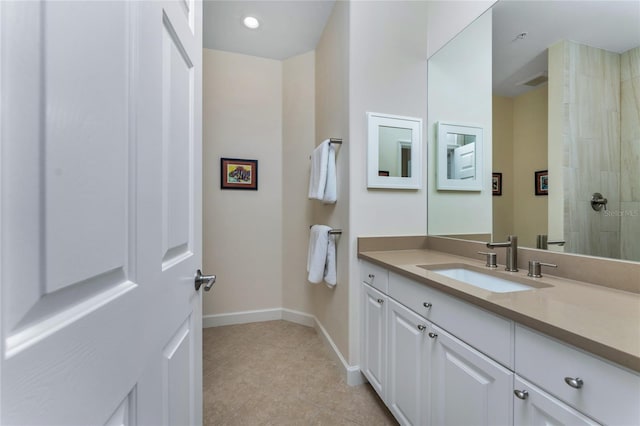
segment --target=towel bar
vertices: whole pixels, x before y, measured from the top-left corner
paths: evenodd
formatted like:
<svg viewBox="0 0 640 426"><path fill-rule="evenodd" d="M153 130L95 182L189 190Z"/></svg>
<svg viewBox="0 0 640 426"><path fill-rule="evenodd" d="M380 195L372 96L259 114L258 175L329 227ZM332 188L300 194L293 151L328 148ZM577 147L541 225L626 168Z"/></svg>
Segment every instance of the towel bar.
<svg viewBox="0 0 640 426"><path fill-rule="evenodd" d="M341 144L343 143L342 139L336 138L330 138L329 143L332 144Z"/></svg>
<svg viewBox="0 0 640 426"><path fill-rule="evenodd" d="M332 229L328 231L329 234L334 235L338 235L342 234L342 229ZM313 226L311 225L308 227L310 228Z"/></svg>

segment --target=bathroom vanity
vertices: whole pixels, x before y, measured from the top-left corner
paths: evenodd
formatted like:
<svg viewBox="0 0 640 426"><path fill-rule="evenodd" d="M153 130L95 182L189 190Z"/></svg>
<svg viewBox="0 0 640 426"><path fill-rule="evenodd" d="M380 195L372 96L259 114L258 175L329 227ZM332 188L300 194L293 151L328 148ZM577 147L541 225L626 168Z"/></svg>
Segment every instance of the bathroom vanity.
<svg viewBox="0 0 640 426"><path fill-rule="evenodd" d="M482 424L486 425L573 424L640 425L640 294L544 274L542 278L528 278L526 268L516 272L504 272L504 265L491 271L480 257L472 258L432 249L427 242L421 248L403 249L401 244L391 244L388 250L359 239L361 302L361 371L400 423L404 425ZM438 270L453 266L482 274L526 286L517 290L499 287L489 290L444 275Z"/></svg>

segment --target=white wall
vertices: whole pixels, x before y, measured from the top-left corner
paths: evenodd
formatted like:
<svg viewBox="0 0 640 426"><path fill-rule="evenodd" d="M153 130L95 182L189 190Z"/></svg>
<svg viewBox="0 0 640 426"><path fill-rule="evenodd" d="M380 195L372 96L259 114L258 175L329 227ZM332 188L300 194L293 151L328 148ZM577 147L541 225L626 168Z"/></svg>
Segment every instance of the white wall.
<svg viewBox="0 0 640 426"><path fill-rule="evenodd" d="M367 189L366 183L367 133L366 111L422 118L426 122L427 74L427 3L406 1L392 2L351 2L350 49L354 53L350 59L349 82L350 104L350 133L349 142L351 159L350 170L350 232L352 237L349 243L350 259L352 267L351 274L350 348L349 355L351 363L357 363L359 358L358 317L359 283L356 240L357 236L388 235L426 235L426 181L423 173L421 190L379 190Z"/></svg>
<svg viewBox="0 0 640 426"><path fill-rule="evenodd" d="M217 275L218 279L212 290L203 296L203 315L234 312L282 307L283 255L282 232L283 209L282 204L283 187L282 122L282 63L278 61L213 50L203 49L203 229L203 270ZM258 191L220 190L220 161L221 157L258 159Z"/></svg>
<svg viewBox="0 0 640 426"><path fill-rule="evenodd" d="M486 12L444 48L430 58L428 73L429 83L428 106L429 110L428 131L428 206L429 210L428 231L430 235L487 234L492 232L492 199L491 184L492 162L492 89L492 19L491 12ZM460 191L437 191L436 186L436 130L438 121L475 125L483 127L483 190L478 192Z"/></svg>
<svg viewBox="0 0 640 426"><path fill-rule="evenodd" d="M494 4L498 0L493 0L453 1L449 0L443 1L435 1L431 0L427 2L428 12L426 24L428 35L427 39L428 47L428 58L434 54L459 33Z"/></svg>

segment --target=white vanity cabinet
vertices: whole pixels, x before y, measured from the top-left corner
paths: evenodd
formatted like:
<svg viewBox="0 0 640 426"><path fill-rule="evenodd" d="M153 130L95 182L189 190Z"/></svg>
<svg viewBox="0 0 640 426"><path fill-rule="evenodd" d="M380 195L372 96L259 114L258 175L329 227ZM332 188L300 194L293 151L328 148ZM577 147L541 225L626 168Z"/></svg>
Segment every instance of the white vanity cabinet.
<svg viewBox="0 0 640 426"><path fill-rule="evenodd" d="M514 425L599 425L595 421L585 416L573 408L567 405L520 377L516 376L514 384L514 393L517 393L514 399Z"/></svg>
<svg viewBox="0 0 640 426"><path fill-rule="evenodd" d="M389 299L388 343L387 358L388 364L387 389L385 402L398 421L404 425L420 426L429 424L429 377L428 377L431 341L428 335L430 328L429 324L425 319L393 300Z"/></svg>
<svg viewBox="0 0 640 426"><path fill-rule="evenodd" d="M603 424L616 425L640 425L640 375L604 360L523 326L516 325L516 373L571 407Z"/></svg>
<svg viewBox="0 0 640 426"><path fill-rule="evenodd" d="M512 423L513 415L512 393L513 385L513 372L459 340L434 324L432 331L434 345L431 354L431 425L474 425L479 426L508 425Z"/></svg>
<svg viewBox="0 0 640 426"><path fill-rule="evenodd" d="M362 300L361 311L362 331L361 370L368 380L371 385L382 399L385 400L386 364L386 352L387 346L386 342L387 328L387 303L388 297L365 283L362 283Z"/></svg>
<svg viewBox="0 0 640 426"><path fill-rule="evenodd" d="M404 425L538 425L543 424L566 425L640 425L640 374L614 364L423 284L362 261L362 326L361 369L398 421ZM377 283L378 291L368 284Z"/></svg>

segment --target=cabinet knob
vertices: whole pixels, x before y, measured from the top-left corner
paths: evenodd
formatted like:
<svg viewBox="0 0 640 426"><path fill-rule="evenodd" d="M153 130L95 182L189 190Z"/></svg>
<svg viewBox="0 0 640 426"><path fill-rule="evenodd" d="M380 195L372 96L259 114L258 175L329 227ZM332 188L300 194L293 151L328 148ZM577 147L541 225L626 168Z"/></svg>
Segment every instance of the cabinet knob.
<svg viewBox="0 0 640 426"><path fill-rule="evenodd" d="M528 391L526 390L514 390L514 395L518 398L522 400L523 400L527 399L528 395Z"/></svg>
<svg viewBox="0 0 640 426"><path fill-rule="evenodd" d="M577 377L575 378L569 377L565 377L564 379L567 384L572 387L576 389L579 389L583 387L584 383L582 379Z"/></svg>
<svg viewBox="0 0 640 426"><path fill-rule="evenodd" d="M424 331L427 327L425 325L419 324L418 323L417 327L420 331Z"/></svg>
<svg viewBox="0 0 640 426"><path fill-rule="evenodd" d="M370 279L374 279L375 275L373 274L368 274L368 278Z"/></svg>
<svg viewBox="0 0 640 426"><path fill-rule="evenodd" d="M429 308L432 307L432 304L428 302L424 302L423 305L425 308Z"/></svg>
<svg viewBox="0 0 640 426"><path fill-rule="evenodd" d="M432 339L437 337L438 335L436 333L430 332L429 331L428 335L431 339L432 337Z"/></svg>
<svg viewBox="0 0 640 426"><path fill-rule="evenodd" d="M377 299L377 301L379 304L383 304L384 302L384 300L382 299Z"/></svg>

